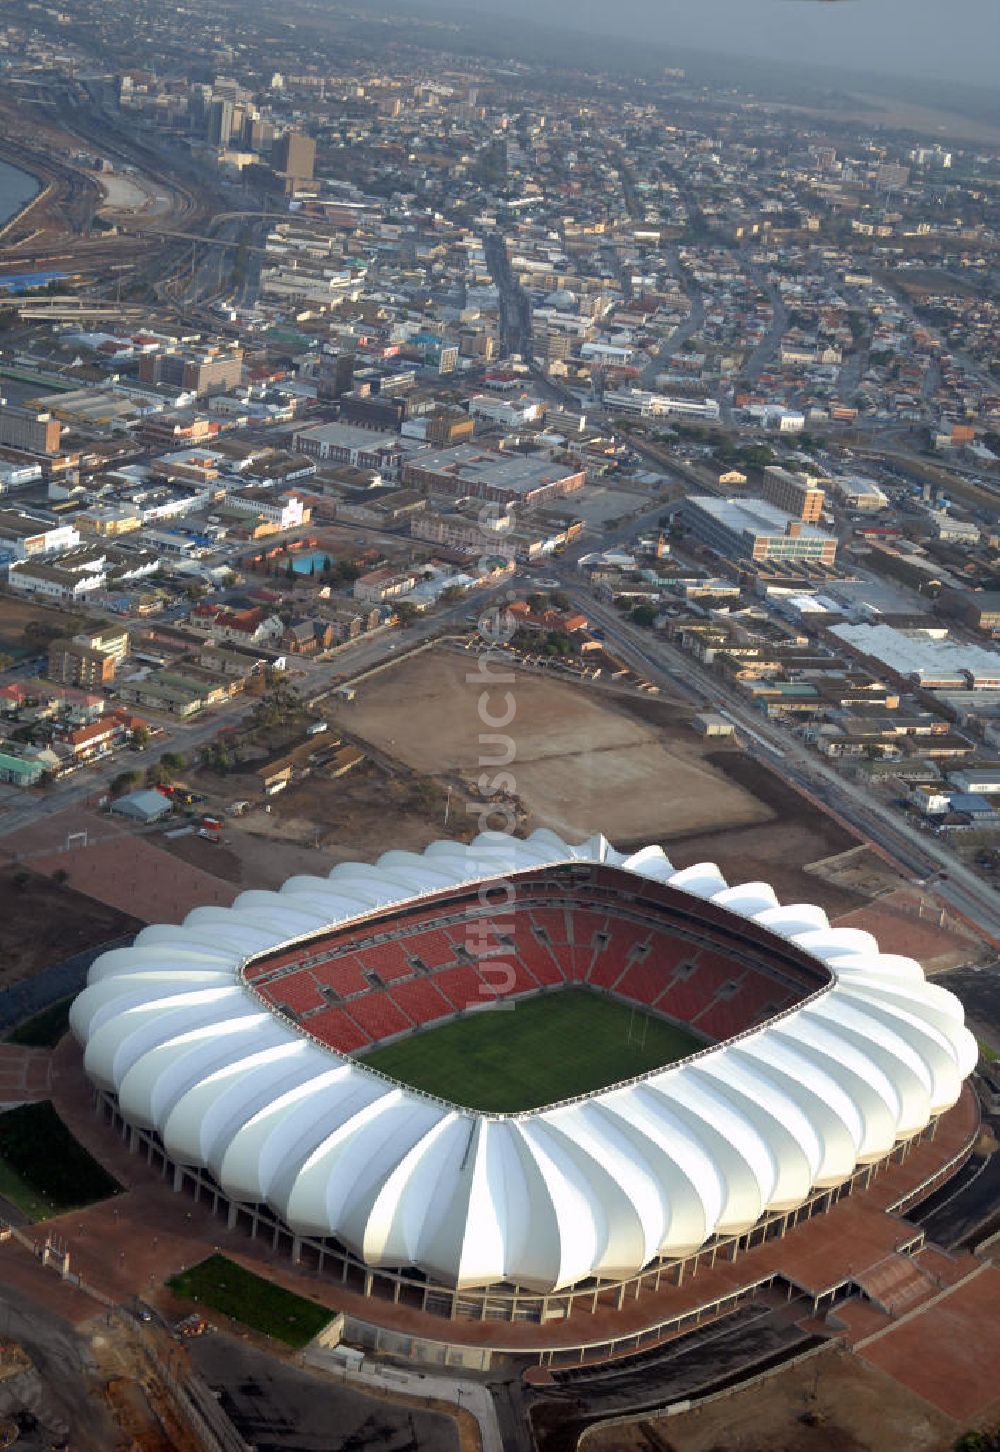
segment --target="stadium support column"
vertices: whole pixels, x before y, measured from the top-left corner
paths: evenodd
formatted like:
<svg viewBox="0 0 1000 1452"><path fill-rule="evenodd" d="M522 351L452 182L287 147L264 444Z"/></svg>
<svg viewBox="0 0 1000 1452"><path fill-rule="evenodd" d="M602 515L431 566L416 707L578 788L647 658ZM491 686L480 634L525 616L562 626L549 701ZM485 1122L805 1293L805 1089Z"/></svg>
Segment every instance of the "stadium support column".
<svg viewBox="0 0 1000 1452"><path fill-rule="evenodd" d="M301 1238L294 1235L292 1239L291 1256L292 1263L297 1265L301 1263L302 1242ZM367 1292L367 1284L366 1286L366 1294Z"/></svg>

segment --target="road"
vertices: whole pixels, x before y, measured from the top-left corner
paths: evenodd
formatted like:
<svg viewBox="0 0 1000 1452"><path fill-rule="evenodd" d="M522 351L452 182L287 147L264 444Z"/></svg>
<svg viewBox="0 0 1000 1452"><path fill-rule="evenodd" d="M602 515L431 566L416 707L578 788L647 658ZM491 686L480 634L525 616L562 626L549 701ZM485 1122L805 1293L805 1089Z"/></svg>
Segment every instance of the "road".
<svg viewBox="0 0 1000 1452"><path fill-rule="evenodd" d="M519 355L527 361L532 357L532 330L531 309L528 297L516 282L513 276L503 234L498 230L492 230L484 236L484 249L488 270L499 292L500 314L500 351L503 356Z"/></svg>
<svg viewBox="0 0 1000 1452"><path fill-rule="evenodd" d="M935 839L918 831L903 818L886 813L868 791L825 763L787 731L747 707L744 699L685 652L623 619L612 607L595 600L563 566L565 587L575 605L605 632L606 640L627 662L638 667L649 680L689 699L700 708L724 709L740 730L747 754L820 802L884 852L908 878L927 885L927 890L1000 946L1000 904L994 887L981 879Z"/></svg>
<svg viewBox="0 0 1000 1452"><path fill-rule="evenodd" d="M771 326L742 369L743 380L751 386L755 384L764 368L777 356L782 338L788 326L788 314L778 289L769 282L762 270L753 264L745 253L740 253L740 260L746 274L768 298L772 305L773 313Z"/></svg>
<svg viewBox="0 0 1000 1452"><path fill-rule="evenodd" d="M92 802L106 794L111 781L125 769L144 770L154 765L168 752L179 752L191 761L222 729L236 726L253 711L256 699L240 695L209 710L190 722L166 722L166 735L154 738L141 754L125 750L104 762L57 781L43 794L27 793L12 787L0 796L0 838L9 837L55 814ZM457 601L447 603L429 615L418 617L404 629L383 630L361 637L323 662L293 657L293 679L304 699L313 699L329 688L334 677L355 675L392 658L395 653L460 628L467 628L465 617L496 602L507 588L506 582L490 583Z"/></svg>
<svg viewBox="0 0 1000 1452"><path fill-rule="evenodd" d="M680 281L690 302L690 311L686 320L678 326L664 342L642 372L640 383L643 388L650 389L654 387L657 375L667 366L669 359L681 349L685 343L700 330L704 322L705 310L704 297L700 289L682 265L676 247L665 248L672 275Z"/></svg>

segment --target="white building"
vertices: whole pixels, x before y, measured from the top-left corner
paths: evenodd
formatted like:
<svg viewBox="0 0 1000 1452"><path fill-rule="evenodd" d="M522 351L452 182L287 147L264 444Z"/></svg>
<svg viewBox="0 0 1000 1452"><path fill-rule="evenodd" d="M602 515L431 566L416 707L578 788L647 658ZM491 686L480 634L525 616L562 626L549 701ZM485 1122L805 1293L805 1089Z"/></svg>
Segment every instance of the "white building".
<svg viewBox="0 0 1000 1452"><path fill-rule="evenodd" d="M232 509L275 525L279 530L287 530L302 524L304 517L304 502L299 496L292 494L275 497L241 490L227 495L227 503Z"/></svg>

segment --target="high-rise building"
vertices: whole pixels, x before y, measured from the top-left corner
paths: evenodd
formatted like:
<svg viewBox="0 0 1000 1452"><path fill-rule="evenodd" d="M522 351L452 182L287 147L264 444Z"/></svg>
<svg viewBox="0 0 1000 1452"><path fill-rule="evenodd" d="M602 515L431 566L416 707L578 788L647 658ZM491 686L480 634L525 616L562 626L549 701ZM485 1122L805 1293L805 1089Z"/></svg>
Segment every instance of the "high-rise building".
<svg viewBox="0 0 1000 1452"><path fill-rule="evenodd" d="M227 146L233 133L235 106L233 101L221 98L212 100L208 108L206 132L208 142L212 145L222 147Z"/></svg>
<svg viewBox="0 0 1000 1452"><path fill-rule="evenodd" d="M7 404L0 399L0 445L28 453L50 455L58 453L60 444L61 428L59 421L46 412Z"/></svg>
<svg viewBox="0 0 1000 1452"><path fill-rule="evenodd" d="M809 474L793 472L778 466L773 465L765 468L763 480L763 498L799 521L815 524L821 520L826 491L820 486L819 479Z"/></svg>
<svg viewBox="0 0 1000 1452"><path fill-rule="evenodd" d="M289 176L300 181L307 181L313 179L316 148L316 143L312 138L295 131L288 131L275 142L272 153L272 164L275 171Z"/></svg>

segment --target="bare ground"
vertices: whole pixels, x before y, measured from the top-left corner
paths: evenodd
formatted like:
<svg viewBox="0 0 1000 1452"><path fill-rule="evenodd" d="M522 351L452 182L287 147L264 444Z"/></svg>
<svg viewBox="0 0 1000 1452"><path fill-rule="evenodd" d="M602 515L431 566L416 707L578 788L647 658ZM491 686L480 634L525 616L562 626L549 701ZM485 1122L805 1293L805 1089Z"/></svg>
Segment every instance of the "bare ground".
<svg viewBox="0 0 1000 1452"><path fill-rule="evenodd" d="M40 874L23 869L3 867L0 875L0 986L29 977L44 967L123 935L138 932L142 925L141 921Z"/></svg>
<svg viewBox="0 0 1000 1452"><path fill-rule="evenodd" d="M701 1409L668 1418L659 1418L590 1435L587 1452L738 1452L881 1452L881 1448L920 1452L950 1452L960 1430L953 1421L889 1377L869 1367L838 1347L829 1349L816 1358L775 1374L756 1387L744 1390Z"/></svg>
<svg viewBox="0 0 1000 1452"><path fill-rule="evenodd" d="M469 676L475 665L470 658L443 651L429 653L363 685L354 704L337 704L331 713L339 727L418 771L460 778L473 798L478 794L477 780L507 770L515 781L515 794L527 813L527 827L548 826L575 841L601 830L614 841L709 828L724 821L729 827L753 825L771 815L749 790L710 764L702 740L673 713L669 721L648 721L598 690L524 674L486 690Z"/></svg>

